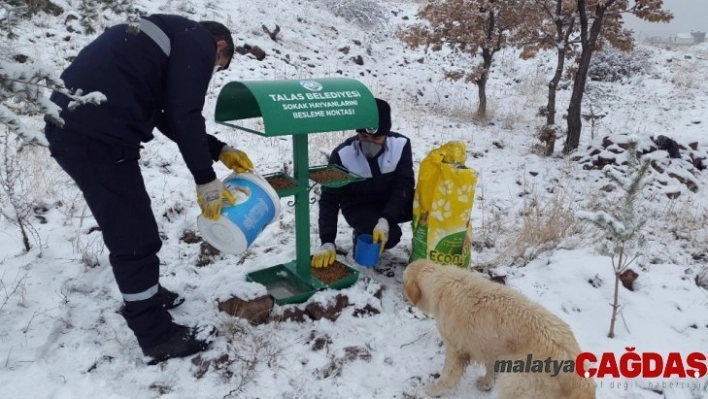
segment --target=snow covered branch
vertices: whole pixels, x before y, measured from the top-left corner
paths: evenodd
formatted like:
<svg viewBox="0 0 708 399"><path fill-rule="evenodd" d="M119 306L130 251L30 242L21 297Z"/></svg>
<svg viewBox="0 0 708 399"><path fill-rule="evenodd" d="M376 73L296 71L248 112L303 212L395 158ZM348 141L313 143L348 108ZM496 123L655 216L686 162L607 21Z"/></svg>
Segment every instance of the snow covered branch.
<svg viewBox="0 0 708 399"><path fill-rule="evenodd" d="M605 232L605 238L613 248L607 251L614 254L631 249L638 249L643 241L641 231L647 219L642 216L641 207L638 203L642 189L653 181L652 176L648 175L650 162L647 158L638 161L636 150L637 140L631 139L627 142L628 148L626 152L628 155L627 170L623 172L609 165L603 169L604 174L616 183L625 193L619 205L610 210L613 214L604 211L594 212L588 212L584 211L576 213L576 218L592 223Z"/></svg>
<svg viewBox="0 0 708 399"><path fill-rule="evenodd" d="M577 219L590 222L607 232L612 236L617 237L625 236L627 232L627 229L625 225L611 215L605 212L593 212L579 211L575 213Z"/></svg>
<svg viewBox="0 0 708 399"><path fill-rule="evenodd" d="M63 82L59 79L55 78L50 70L43 66L19 64L6 60L0 59L0 123L5 124L10 130L31 145L47 145L44 135L35 131L24 124L19 115L24 114L45 114L48 120L62 127L63 121L59 115L60 108L45 97L45 92L53 90L58 91L71 98L70 111L81 105L92 104L96 105L106 100L105 96L98 92L83 94L81 90L72 91L66 88Z"/></svg>

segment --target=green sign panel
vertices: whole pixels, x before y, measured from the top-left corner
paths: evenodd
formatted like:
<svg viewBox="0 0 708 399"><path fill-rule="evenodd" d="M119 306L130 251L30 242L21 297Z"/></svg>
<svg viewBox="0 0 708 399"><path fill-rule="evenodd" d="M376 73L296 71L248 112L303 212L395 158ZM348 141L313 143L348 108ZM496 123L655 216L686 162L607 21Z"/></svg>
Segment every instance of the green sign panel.
<svg viewBox="0 0 708 399"><path fill-rule="evenodd" d="M362 83L354 79L338 78L323 78L321 79L231 82L223 87L218 97L215 112L215 120L220 123L267 136L294 135L378 127L378 113L374 97ZM261 117L265 126L265 132L257 132L226 122Z"/></svg>

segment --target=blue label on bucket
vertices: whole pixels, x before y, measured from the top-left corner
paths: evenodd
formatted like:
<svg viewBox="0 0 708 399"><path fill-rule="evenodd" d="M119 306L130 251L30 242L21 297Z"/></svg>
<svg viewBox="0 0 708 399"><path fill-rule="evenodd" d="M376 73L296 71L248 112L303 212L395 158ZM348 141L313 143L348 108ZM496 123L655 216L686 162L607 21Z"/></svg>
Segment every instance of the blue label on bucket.
<svg viewBox="0 0 708 399"><path fill-rule="evenodd" d="M256 238L268 224L272 222L276 213L276 209L272 199L264 189L254 182L235 176L224 181L224 185L232 194L236 201L234 205L222 208L222 216L227 218L241 230L247 241L247 246L250 246Z"/></svg>

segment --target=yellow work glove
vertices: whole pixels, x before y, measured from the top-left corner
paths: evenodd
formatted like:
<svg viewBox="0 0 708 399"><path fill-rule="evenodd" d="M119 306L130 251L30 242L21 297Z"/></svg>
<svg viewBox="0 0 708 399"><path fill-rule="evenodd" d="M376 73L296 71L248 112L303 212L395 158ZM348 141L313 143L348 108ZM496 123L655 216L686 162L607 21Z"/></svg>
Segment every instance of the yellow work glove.
<svg viewBox="0 0 708 399"><path fill-rule="evenodd" d="M326 267L330 266L335 260L336 254L336 249L334 243L326 243L320 246L320 247L314 254L311 261L311 266L315 268L319 268Z"/></svg>
<svg viewBox="0 0 708 399"><path fill-rule="evenodd" d="M231 193L224 187L223 182L217 179L215 179L207 184L197 185L197 201L202 211L204 217L210 220L218 220L220 216L222 206L224 201L231 205L235 204L235 199Z"/></svg>
<svg viewBox="0 0 708 399"><path fill-rule="evenodd" d="M380 252L383 252L386 243L388 239L389 229L389 225L388 221L384 218L379 218L378 222L373 231L372 237L372 241L374 244L381 241Z"/></svg>
<svg viewBox="0 0 708 399"><path fill-rule="evenodd" d="M253 163L245 152L235 149L225 144L220 151L219 159L225 166L237 173L243 173L254 169Z"/></svg>

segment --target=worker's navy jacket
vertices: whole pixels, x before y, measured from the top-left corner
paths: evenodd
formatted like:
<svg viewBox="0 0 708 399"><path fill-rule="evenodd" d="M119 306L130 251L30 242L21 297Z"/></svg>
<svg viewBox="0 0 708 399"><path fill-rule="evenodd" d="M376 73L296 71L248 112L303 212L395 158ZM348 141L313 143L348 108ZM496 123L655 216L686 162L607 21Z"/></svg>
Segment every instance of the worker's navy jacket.
<svg viewBox="0 0 708 399"><path fill-rule="evenodd" d="M224 143L207 134L202 113L206 93L216 62L216 43L210 33L195 21L172 15L152 15L147 18L160 28L170 40L171 51L168 57L155 41L142 31L136 34L128 32L126 24L111 27L81 51L61 76L69 90L81 89L84 94L95 91L102 92L108 100L100 105L82 105L68 112L69 98L55 91L50 99L62 108L61 116L65 121L66 134L74 132L105 142L132 147L139 147L141 142L151 141L155 127L177 144L187 166L198 184L206 183L216 178L212 165Z"/></svg>
<svg viewBox="0 0 708 399"><path fill-rule="evenodd" d="M369 159L363 154L357 136L351 137L334 149L330 156L329 163L343 166L351 172L366 178L362 181L351 183L340 188L331 188L323 187L319 203L320 210L319 219L320 238L322 243L335 243L338 215L340 208L345 215L357 213L359 209L366 208L378 211L380 217L386 218L390 225L410 220L412 209L415 181L412 160L411 142L408 138L398 133L390 132L387 136L385 148L376 158Z"/></svg>

